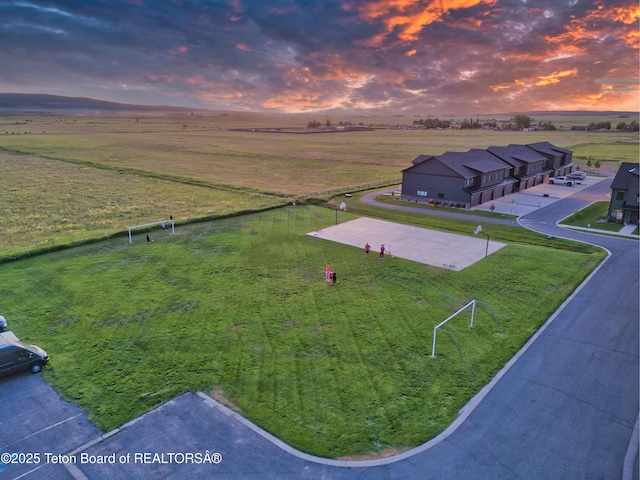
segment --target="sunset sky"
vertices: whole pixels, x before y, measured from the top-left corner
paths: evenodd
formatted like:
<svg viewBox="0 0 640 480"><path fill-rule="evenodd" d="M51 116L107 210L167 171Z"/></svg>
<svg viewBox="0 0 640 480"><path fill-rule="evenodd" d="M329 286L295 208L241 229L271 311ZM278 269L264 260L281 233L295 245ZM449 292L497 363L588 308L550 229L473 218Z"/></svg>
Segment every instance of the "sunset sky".
<svg viewBox="0 0 640 480"><path fill-rule="evenodd" d="M0 0L0 93L40 93L91 98L126 103L256 111L301 112L341 109L420 114L451 113L494 113L540 110L639 110L639 5L637 0L265 0L78 0L58 1Z"/></svg>

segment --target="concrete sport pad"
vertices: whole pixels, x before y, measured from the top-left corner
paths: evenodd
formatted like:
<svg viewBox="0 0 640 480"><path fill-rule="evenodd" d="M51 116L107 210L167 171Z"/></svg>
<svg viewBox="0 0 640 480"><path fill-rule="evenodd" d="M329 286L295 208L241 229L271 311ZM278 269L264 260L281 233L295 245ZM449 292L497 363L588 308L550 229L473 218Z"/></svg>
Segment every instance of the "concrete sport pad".
<svg viewBox="0 0 640 480"><path fill-rule="evenodd" d="M453 234L423 228L363 217L309 233L307 235L343 244L354 246L363 250L366 243L370 243L371 249L370 256L378 258L381 243L385 245L385 258L392 257L397 257L437 267L459 271L484 258L486 253L491 254L502 248L505 244L493 241L483 232L476 237Z"/></svg>

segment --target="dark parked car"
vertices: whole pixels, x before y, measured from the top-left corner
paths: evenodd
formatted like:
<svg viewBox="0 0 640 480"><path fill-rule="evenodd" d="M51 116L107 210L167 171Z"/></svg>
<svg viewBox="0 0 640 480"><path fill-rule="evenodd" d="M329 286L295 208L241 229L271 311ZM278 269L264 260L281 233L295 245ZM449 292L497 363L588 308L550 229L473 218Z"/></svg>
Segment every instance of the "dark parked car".
<svg viewBox="0 0 640 480"><path fill-rule="evenodd" d="M40 372L43 366L47 364L49 360L47 353L42 349L35 345L25 345L10 331L4 331L0 333L0 377L24 370L30 370L34 373Z"/></svg>

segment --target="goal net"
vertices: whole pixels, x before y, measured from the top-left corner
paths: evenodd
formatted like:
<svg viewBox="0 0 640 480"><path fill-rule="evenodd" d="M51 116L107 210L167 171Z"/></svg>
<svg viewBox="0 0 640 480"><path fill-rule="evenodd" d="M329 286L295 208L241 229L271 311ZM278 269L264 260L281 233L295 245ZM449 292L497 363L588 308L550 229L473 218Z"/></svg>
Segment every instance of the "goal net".
<svg viewBox="0 0 640 480"><path fill-rule="evenodd" d="M136 225L132 226L127 226L129 239L129 243L132 244L133 235L133 231L137 229L143 229L157 225L161 225L163 229L171 228L171 232L175 234L175 226L173 218L169 218L171 219L167 219L149 223Z"/></svg>
<svg viewBox="0 0 640 480"><path fill-rule="evenodd" d="M443 329L442 326L467 309L471 308L471 318L469 327L473 327L476 307L477 304L485 305L489 310L500 333L503 334L503 331L491 307L484 302L474 299L434 327L432 349L432 357L435 357L437 334L438 331L449 334L451 337L460 355L463 356L461 349L452 332Z"/></svg>

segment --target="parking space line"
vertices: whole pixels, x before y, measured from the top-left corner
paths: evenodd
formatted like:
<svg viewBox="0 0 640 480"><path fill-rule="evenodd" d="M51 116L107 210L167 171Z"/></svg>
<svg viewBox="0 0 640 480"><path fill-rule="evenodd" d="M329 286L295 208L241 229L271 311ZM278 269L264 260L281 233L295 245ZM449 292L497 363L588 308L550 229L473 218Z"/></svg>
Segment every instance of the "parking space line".
<svg viewBox="0 0 640 480"><path fill-rule="evenodd" d="M82 412L78 414L61 421L40 430L24 437L4 446L0 446L0 450L3 450L10 446L20 442L26 439L39 434L50 429L58 426L70 420L72 420L83 415Z"/></svg>

